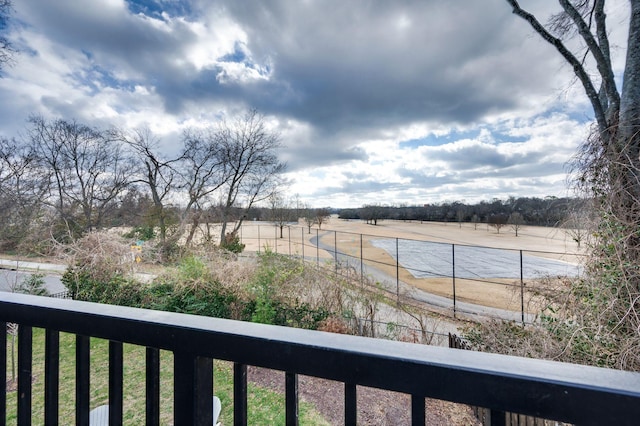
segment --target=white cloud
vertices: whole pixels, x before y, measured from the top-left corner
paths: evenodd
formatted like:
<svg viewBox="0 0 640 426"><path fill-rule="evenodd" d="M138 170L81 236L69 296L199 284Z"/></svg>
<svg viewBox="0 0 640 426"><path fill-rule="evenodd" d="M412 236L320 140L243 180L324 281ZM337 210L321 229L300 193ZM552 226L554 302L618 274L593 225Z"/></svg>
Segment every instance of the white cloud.
<svg viewBox="0 0 640 426"><path fill-rule="evenodd" d="M8 69L0 84L0 135L15 136L31 112L74 119L100 126L149 127L173 150L183 128L207 126L222 117L253 107L264 113L273 129L282 134L282 158L289 163L292 190L313 205L355 206L370 202L424 203L445 199L472 199L508 195L564 195L565 165L588 130L590 104L553 48L539 39L510 9L503 0L464 3L446 2L299 2L281 1L246 3L227 0L155 3L172 9L148 11L144 2L117 0L93 0L90 9L74 0L23 0L15 3L17 24L12 35L24 49L15 67ZM620 72L623 59L628 3L618 0L607 3L615 67ZM544 0L535 0L527 6L546 17L558 6Z"/></svg>

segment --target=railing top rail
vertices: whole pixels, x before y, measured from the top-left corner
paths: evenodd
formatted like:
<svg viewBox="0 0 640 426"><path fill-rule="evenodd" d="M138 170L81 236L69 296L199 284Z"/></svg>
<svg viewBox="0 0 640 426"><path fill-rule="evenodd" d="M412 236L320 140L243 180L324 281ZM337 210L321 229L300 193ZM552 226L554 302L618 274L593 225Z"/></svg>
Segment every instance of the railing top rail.
<svg viewBox="0 0 640 426"><path fill-rule="evenodd" d="M595 419L605 419L611 424L633 417L640 418L640 374L578 365L375 339L181 314L0 292L0 320L163 349L336 380L348 383L369 386L540 417L583 424L593 424Z"/></svg>

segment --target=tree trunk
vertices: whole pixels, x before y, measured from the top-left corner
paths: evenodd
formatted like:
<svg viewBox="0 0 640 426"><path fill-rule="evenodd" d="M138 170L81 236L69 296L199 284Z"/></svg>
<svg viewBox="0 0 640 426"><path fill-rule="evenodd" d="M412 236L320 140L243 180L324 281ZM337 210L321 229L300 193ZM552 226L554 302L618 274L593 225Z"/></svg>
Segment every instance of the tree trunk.
<svg viewBox="0 0 640 426"><path fill-rule="evenodd" d="M619 208L618 217L627 227L627 240L624 247L628 262L637 263L640 259L640 238L637 231L640 220L640 79L640 0L631 0L631 9L626 60L621 97L617 137L615 150L618 155L616 159L619 163L619 188L614 188L620 191L618 195L621 199L614 204L614 208ZM636 286L640 289L640 278Z"/></svg>
<svg viewBox="0 0 640 426"><path fill-rule="evenodd" d="M195 233L199 225L200 221L200 217L201 213L199 212L194 212L192 215L192 222L190 230L185 243L186 247L190 247L192 243L194 236Z"/></svg>

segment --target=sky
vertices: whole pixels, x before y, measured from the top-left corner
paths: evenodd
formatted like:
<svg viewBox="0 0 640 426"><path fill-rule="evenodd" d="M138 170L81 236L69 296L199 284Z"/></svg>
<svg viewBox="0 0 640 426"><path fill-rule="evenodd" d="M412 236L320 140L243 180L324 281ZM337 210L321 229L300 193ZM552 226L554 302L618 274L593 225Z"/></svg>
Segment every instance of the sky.
<svg viewBox="0 0 640 426"><path fill-rule="evenodd" d="M279 135L282 145L278 155L287 165L285 196L296 195L310 207L358 207L366 204L417 205L456 200L470 202L515 196L574 196L568 181L569 163L588 133L593 114L581 86L553 48L536 36L527 23L512 14L506 0L352 1L337 0L263 1L209 0L54 0L15 0L8 35L19 52L13 65L4 69L0 78L0 137L20 137L31 114L73 120L96 127L149 128L159 139L167 156L176 152L185 129L209 126L253 108L263 115L268 128ZM615 72L620 84L625 55L628 1L614 0L607 4ZM535 12L544 23L559 7L549 0L521 0L521 6Z"/></svg>

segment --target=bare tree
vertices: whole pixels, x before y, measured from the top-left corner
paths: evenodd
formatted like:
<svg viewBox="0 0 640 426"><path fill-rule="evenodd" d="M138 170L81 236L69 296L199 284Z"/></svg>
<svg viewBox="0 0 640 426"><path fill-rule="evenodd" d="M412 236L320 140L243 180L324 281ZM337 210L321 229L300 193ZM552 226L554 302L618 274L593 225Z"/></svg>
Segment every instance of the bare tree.
<svg viewBox="0 0 640 426"><path fill-rule="evenodd" d="M188 129L183 135L183 150L180 169L181 185L187 194L188 200L183 212L183 225L190 217L191 225L186 241L186 246L190 245L198 226L209 206L210 197L228 181L228 171L217 138L211 129L202 130Z"/></svg>
<svg viewBox="0 0 640 426"><path fill-rule="evenodd" d="M384 207L380 205L376 204L371 204L369 205L364 205L361 209L361 214L365 217L360 217L366 220L366 223L375 225L384 218Z"/></svg>
<svg viewBox="0 0 640 426"><path fill-rule="evenodd" d="M570 349L574 341L580 341L579 347L591 350L587 362L640 371L640 267L640 195L640 0L630 0L628 35L621 91L618 89L612 61L604 0L558 0L560 10L545 27L533 14L521 8L517 0L506 0L516 15L525 20L541 38L553 46L571 68L581 84L593 110L595 122L591 135L585 143L575 163L578 187L595 200L599 211L597 238L592 249L593 261L588 270L590 280L582 280L572 288L571 298L576 301L576 312L571 314L577 327L566 331L566 340L561 343ZM577 37L578 42L568 42Z"/></svg>
<svg viewBox="0 0 640 426"><path fill-rule="evenodd" d="M607 215L626 228L621 234L627 257L634 265L640 258L640 236L636 231L640 223L640 0L630 0L629 25L625 67L622 80L622 91L618 90L612 63L605 10L605 0L583 0L577 1L559 0L561 11L553 17L546 27L535 16L522 8L516 0L507 0L516 15L527 21L540 37L552 45L571 67L582 86L593 109L595 120L595 131L585 145L583 153L577 165L582 172L580 182L602 202ZM567 41L577 36L581 41L573 51ZM640 275L634 273L633 280L637 282L635 287L640 288ZM588 64L595 64L592 70Z"/></svg>
<svg viewBox="0 0 640 426"><path fill-rule="evenodd" d="M0 247L10 250L16 250L28 235L31 228L35 228L35 223L40 214L42 205L41 201L47 192L47 172L38 167L38 159L32 147L27 144L21 143L15 140L0 139L0 221L2 225L0 232Z"/></svg>
<svg viewBox="0 0 640 426"><path fill-rule="evenodd" d="M138 171L132 181L143 184L149 190L154 207L150 217L158 223L161 251L165 252L167 241L167 229L170 222L171 212L167 207L167 200L169 196L176 188L177 173L174 167L181 157L166 159L159 151L159 141L148 128L141 128L129 132L116 129L112 129L112 137L122 141L133 151L135 161L143 167Z"/></svg>
<svg viewBox="0 0 640 426"><path fill-rule="evenodd" d="M278 135L267 128L263 117L253 109L230 124L223 122L217 132L217 143L220 149L221 156L228 170L228 178L222 188L223 192L221 230L220 241L225 241L228 223L235 219L235 224L229 234L235 235L240 228L247 213L256 203L266 199L277 190L282 183L281 173L285 170L286 165L278 160L277 151L280 146ZM240 208L242 212L239 217L234 218L232 214L235 208Z"/></svg>
<svg viewBox="0 0 640 426"><path fill-rule="evenodd" d="M316 217L316 223L318 224L318 228L321 229L322 224L328 222L331 216L330 211L328 208L318 208L320 209L316 209L315 213Z"/></svg>
<svg viewBox="0 0 640 426"><path fill-rule="evenodd" d="M496 214L490 216L487 221L488 225L494 228L498 234L500 233L500 229L507 225L507 221L508 219L506 215L500 214Z"/></svg>
<svg viewBox="0 0 640 426"><path fill-rule="evenodd" d="M117 199L126 189L129 184L130 166L119 142L108 138L101 131L73 121L59 120L48 121L38 116L34 116L29 119L30 126L28 131L32 146L45 170L49 170L52 176L50 190L50 204L57 209L59 215L65 224L69 233L72 237L85 231L91 231L102 226L102 220L106 212L115 206Z"/></svg>
<svg viewBox="0 0 640 426"><path fill-rule="evenodd" d="M295 210L293 214L294 218L293 220L297 223L300 219L301 211L304 207L302 201L301 203L300 194L296 193L293 197L292 203L293 207Z"/></svg>
<svg viewBox="0 0 640 426"><path fill-rule="evenodd" d="M581 248L583 242L588 239L589 235L594 232L593 225L594 218L593 220L591 209L584 205L579 205L569 211L561 226L566 234L577 244L578 248Z"/></svg>
<svg viewBox="0 0 640 426"><path fill-rule="evenodd" d="M280 231L280 238L283 238L283 229L288 223L292 221L295 212L290 208L290 204L286 202L282 196L277 193L273 193L269 198L269 217L278 227Z"/></svg>
<svg viewBox="0 0 640 426"><path fill-rule="evenodd" d="M466 210L463 208L465 207L461 207L456 210L456 218L459 224L459 228L461 228L461 226L466 216Z"/></svg>
<svg viewBox="0 0 640 426"><path fill-rule="evenodd" d="M474 225L474 230L477 230L477 226L480 221L479 217L478 215L474 213L471 219L471 220Z"/></svg>
<svg viewBox="0 0 640 426"><path fill-rule="evenodd" d="M303 205L302 213L303 217L303 221L308 230L308 235L309 233L310 235L312 226L316 224L317 216L314 209L310 208L309 206Z"/></svg>
<svg viewBox="0 0 640 426"><path fill-rule="evenodd" d="M517 238L520 229L525 225L525 221L524 218L521 213L517 212L514 212L509 215L507 222L514 231Z"/></svg>
<svg viewBox="0 0 640 426"><path fill-rule="evenodd" d="M4 34L4 32L8 26L9 16L12 10L12 4L11 0L0 0L0 72L5 64L11 64L15 50L12 44Z"/></svg>

